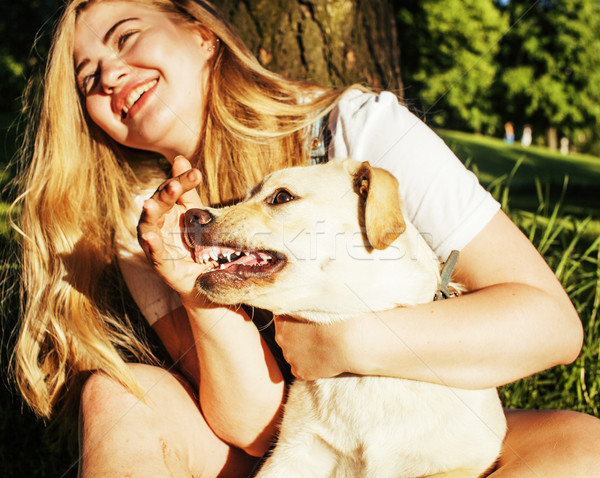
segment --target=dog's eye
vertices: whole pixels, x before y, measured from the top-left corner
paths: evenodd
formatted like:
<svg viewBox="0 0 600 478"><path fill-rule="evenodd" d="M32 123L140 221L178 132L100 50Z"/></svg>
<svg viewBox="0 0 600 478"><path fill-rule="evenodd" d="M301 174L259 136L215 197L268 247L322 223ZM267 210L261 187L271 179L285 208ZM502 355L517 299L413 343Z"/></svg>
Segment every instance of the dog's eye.
<svg viewBox="0 0 600 478"><path fill-rule="evenodd" d="M273 205L277 205L289 202L295 199L293 195L285 189L281 189L274 194L269 202L269 203Z"/></svg>

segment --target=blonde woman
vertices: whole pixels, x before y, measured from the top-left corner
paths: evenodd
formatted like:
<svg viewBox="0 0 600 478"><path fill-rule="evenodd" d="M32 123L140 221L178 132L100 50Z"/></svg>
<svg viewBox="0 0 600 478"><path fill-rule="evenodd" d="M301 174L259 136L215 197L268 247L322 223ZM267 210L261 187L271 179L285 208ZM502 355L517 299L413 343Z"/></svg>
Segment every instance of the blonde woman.
<svg viewBox="0 0 600 478"><path fill-rule="evenodd" d="M324 116L331 135L329 156L351 155L389 169L398 177L408 213L443 259L452 248L462 250L456 275L473 291L460 298L389 312L384 320L395 333L364 316L334 328L307 327L288 318L276 320L278 339L295 375L304 378L331 376L344 372L398 376L469 388L497 386L577 357L581 343L581 324L564 292L540 256L439 139L386 92L376 96L359 90L335 91L284 79L261 68L208 2L188 0L75 0L68 4L56 32L46 74L42 107L29 132L30 148L23 154L28 166L22 177L23 285L25 307L15 361L17 379L25 400L41 416L48 417L80 395L81 429L81 471L83 476L248 476L272 443L286 387L275 349L244 310L219 307L200 300L192 291L194 280L203 270L180 241L179 218L184 209L201 204L226 204L238 199L269 170L310 161L311 125ZM589 476L600 434L597 419L569 412L507 412L509 430L503 455L493 476ZM149 351L125 318L109 311L102 272L117 261L133 297L178 366L179 373L156 366ZM152 193L163 180L158 157L170 161L173 176ZM75 385L89 374L82 391Z"/></svg>

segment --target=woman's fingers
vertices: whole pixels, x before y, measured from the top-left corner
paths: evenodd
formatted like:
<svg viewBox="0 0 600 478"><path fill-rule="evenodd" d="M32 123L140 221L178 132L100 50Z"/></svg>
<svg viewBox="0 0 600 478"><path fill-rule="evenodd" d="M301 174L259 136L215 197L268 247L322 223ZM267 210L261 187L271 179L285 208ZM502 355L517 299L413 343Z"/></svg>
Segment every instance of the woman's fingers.
<svg viewBox="0 0 600 478"><path fill-rule="evenodd" d="M178 176L193 168L188 159L180 155L175 158L172 165L172 173L173 177Z"/></svg>
<svg viewBox="0 0 600 478"><path fill-rule="evenodd" d="M184 190L179 199L180 204L184 205L185 209L196 207L203 207L198 194L196 188L202 179L202 175L197 169L193 169L190 162L184 156L177 156L174 161L172 167L172 173L174 178L179 180Z"/></svg>
<svg viewBox="0 0 600 478"><path fill-rule="evenodd" d="M185 191L193 188L200 175L198 171L192 170L188 173L184 173L184 177L195 172L196 177L189 178L183 177L174 178L167 181L160 186L151 198L145 201L138 226L138 240L151 261L155 264L161 263L163 257L167 257L166 245L182 243L179 238L181 233L179 217L182 211L176 209L181 207L178 203ZM181 255L187 251L180 251Z"/></svg>
<svg viewBox="0 0 600 478"><path fill-rule="evenodd" d="M178 178L174 178L168 180L160 186L150 199L145 201L143 209L143 214L146 214L151 221L160 222L163 216L167 213L176 205L183 192L182 184Z"/></svg>
<svg viewBox="0 0 600 478"><path fill-rule="evenodd" d="M193 294L193 288L198 275L205 272L207 266L196 263L190 250L184 240L181 227L181 219L186 210L192 207L201 207L202 205L195 189L201 180L201 174L197 169L193 169L187 160L181 156L174 164L173 172L179 174L163 183L156 191L151 198L145 201L138 226L138 240L148 259L154 266L158 274L175 290L183 295Z"/></svg>
<svg viewBox="0 0 600 478"><path fill-rule="evenodd" d="M145 201L140 222L143 232L147 232L147 227L156 228L160 228L164 223L165 215L169 213L177 203L182 204L186 209L190 207L201 207L202 205L195 188L201 182L201 175L199 171L195 169L188 169L179 175L164 182L157 190L150 199ZM187 160L184 160L188 165Z"/></svg>
<svg viewBox="0 0 600 478"><path fill-rule="evenodd" d="M165 214L170 211L175 203L169 207L169 203L167 195L163 194L161 199L159 199L160 194L155 193L153 197L145 201L138 226L138 240L149 260L155 265L161 264L166 255L165 247L162 235L162 227L165 222Z"/></svg>
<svg viewBox="0 0 600 478"><path fill-rule="evenodd" d="M352 372L350 360L355 352L355 348L349 346L348 334L353 335L355 324L360 322L355 319L336 322L329 324L314 324L288 316L275 316L275 339L282 349L285 359L290 364L293 375L303 380L314 380L320 378L332 377L344 372Z"/></svg>
<svg viewBox="0 0 600 478"><path fill-rule="evenodd" d="M154 266L161 267L166 255L166 250L161 236L152 231L141 232L139 227L138 230L138 240L148 259Z"/></svg>

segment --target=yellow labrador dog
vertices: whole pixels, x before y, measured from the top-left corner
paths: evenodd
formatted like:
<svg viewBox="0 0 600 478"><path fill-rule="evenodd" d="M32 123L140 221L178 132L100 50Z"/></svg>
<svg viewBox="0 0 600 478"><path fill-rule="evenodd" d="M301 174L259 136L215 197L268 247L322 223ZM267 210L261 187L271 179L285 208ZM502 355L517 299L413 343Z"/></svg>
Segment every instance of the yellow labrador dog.
<svg viewBox="0 0 600 478"><path fill-rule="evenodd" d="M213 264L213 269L197 278L197 289L214 302L225 304L247 304L316 323L333 323L360 312L378 311L432 301L439 284L439 262L416 229L402 215L396 179L387 172L346 158L322 165L284 169L271 174L238 205L221 209L194 209L187 212L185 236L198 261ZM507 424L495 389L463 390L442 385L385 377L347 375L313 381L295 381L290 388L277 444L257 476L282 478L299 477L478 477L492 465L498 457Z"/></svg>

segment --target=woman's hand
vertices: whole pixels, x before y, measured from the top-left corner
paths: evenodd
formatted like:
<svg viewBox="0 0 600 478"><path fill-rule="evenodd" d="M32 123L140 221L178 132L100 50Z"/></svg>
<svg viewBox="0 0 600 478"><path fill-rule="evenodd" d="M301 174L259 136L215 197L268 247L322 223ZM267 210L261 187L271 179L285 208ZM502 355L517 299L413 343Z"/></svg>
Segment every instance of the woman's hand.
<svg viewBox="0 0 600 478"><path fill-rule="evenodd" d="M195 207L202 207L200 199L195 188L201 181L201 174L197 169L193 169L187 159L180 156L173 161L173 177L162 184L149 200L145 201L138 228L138 239L143 250L157 272L167 284L180 294L183 300L198 297L194 292L194 285L198 276L206 270L207 266L196 263L191 252L183 240L181 225L182 216L186 210Z"/></svg>
<svg viewBox="0 0 600 478"><path fill-rule="evenodd" d="M359 335L361 319L357 318L325 325L315 324L297 320L288 316L275 316L275 322L276 330L275 339L282 349L285 359L291 366L291 370L294 376L303 380L311 380L336 376L345 372L355 373L353 363L360 352L357 348L360 341L355 340Z"/></svg>

